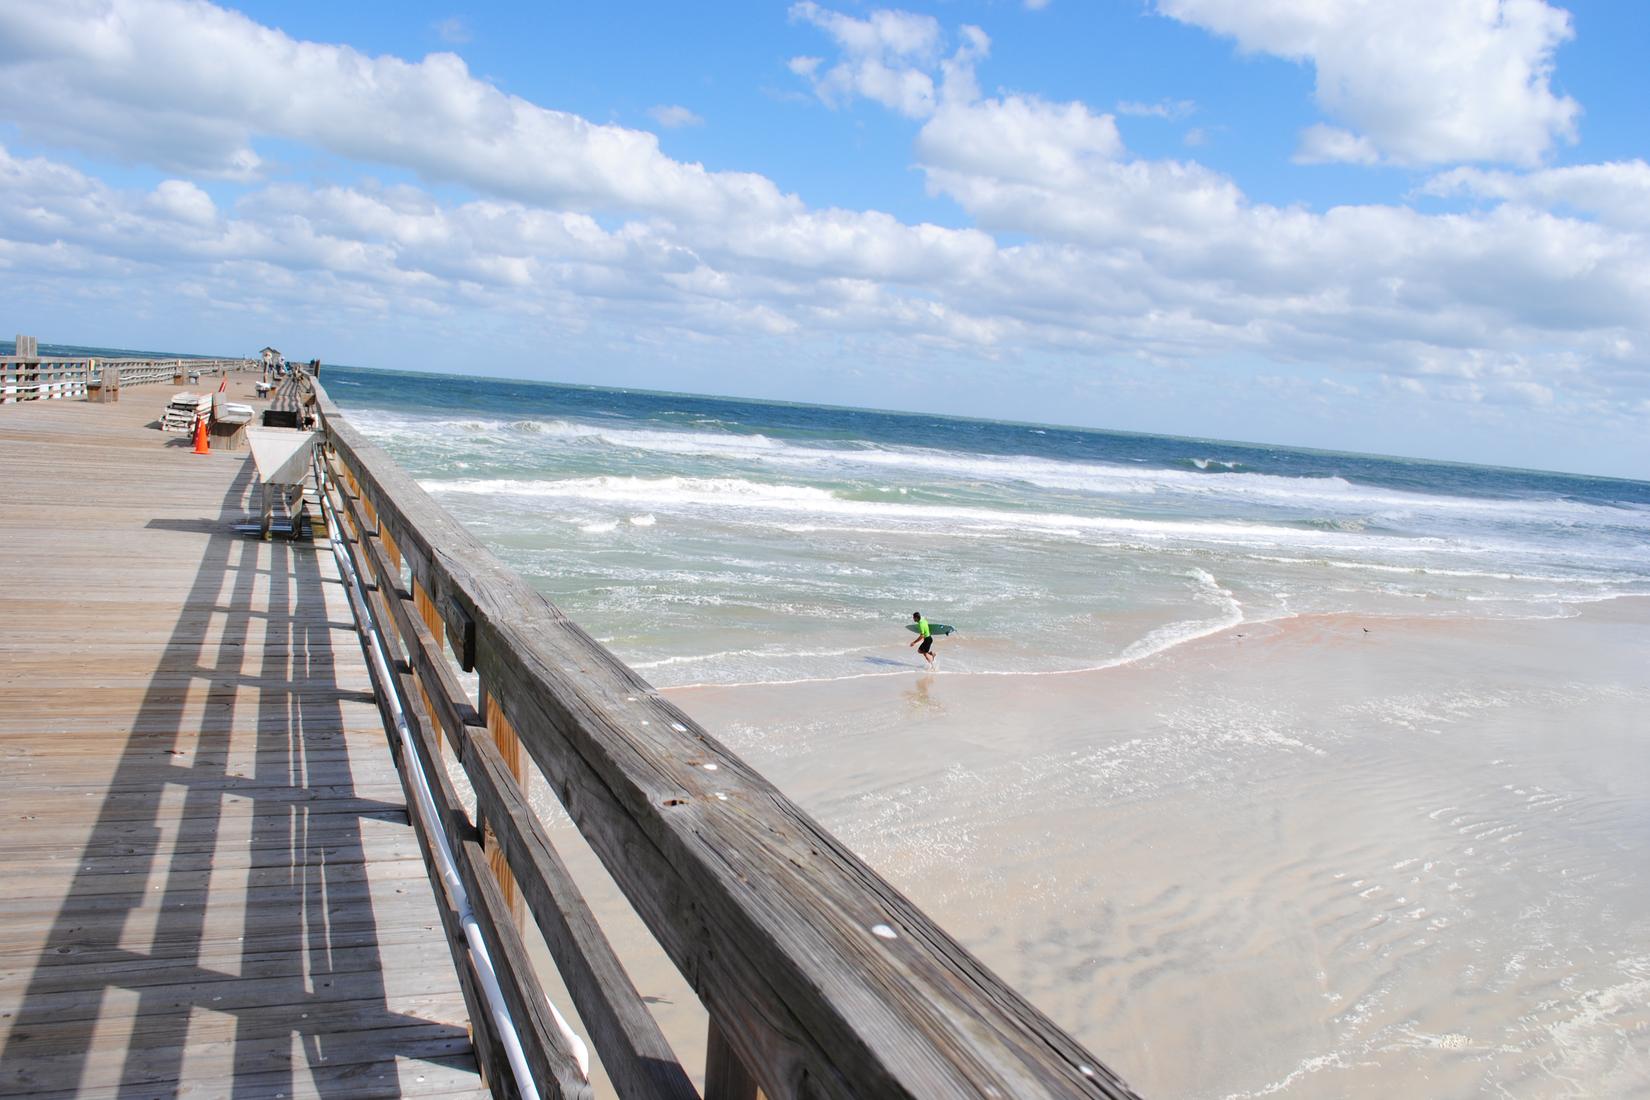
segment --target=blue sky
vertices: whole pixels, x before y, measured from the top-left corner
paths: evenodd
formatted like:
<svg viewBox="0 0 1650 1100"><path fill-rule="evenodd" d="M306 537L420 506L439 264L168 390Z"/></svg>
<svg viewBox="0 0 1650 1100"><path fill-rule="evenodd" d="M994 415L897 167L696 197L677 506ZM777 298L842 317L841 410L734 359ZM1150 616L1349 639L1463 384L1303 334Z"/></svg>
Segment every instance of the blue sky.
<svg viewBox="0 0 1650 1100"><path fill-rule="evenodd" d="M298 358L933 411L1650 477L1650 126L1650 8L1636 3L1545 3L1540 0L1065 0L877 5L849 3L506 5L251 3L230 7L175 0L75 0L0 7L0 258L7 325L47 341L235 353L272 343Z"/></svg>

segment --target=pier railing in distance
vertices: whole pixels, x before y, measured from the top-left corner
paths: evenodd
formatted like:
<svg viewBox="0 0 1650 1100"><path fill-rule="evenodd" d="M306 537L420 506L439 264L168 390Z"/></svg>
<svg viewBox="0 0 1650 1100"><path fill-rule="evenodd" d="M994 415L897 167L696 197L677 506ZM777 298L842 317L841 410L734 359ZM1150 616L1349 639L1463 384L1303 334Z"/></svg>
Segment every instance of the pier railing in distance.
<svg viewBox="0 0 1650 1100"><path fill-rule="evenodd" d="M215 359L183 358L151 359L41 356L37 354L37 342L28 337L18 336L16 354L0 357L0 404L34 400L84 398L100 387L114 388L148 384L168 383L191 373L216 373L262 369L261 361L254 359Z"/></svg>
<svg viewBox="0 0 1650 1100"><path fill-rule="evenodd" d="M545 1095L587 1095L588 1087L544 998L517 930L516 892L540 930L615 1088L625 1097L685 1098L697 1095L616 957L527 799L524 772L529 757L652 934L694 989L710 1017L705 1094L710 1100L929 1097L1133 1097L1134 1093L1080 1044L1021 997L787 797L504 565L341 414L318 383L305 380L324 439L325 505L344 519L352 561L369 584L371 613L394 639L393 690L408 718L417 759L399 763L424 768L454 853L538 1089ZM452 950L470 1003L478 1053L495 1094L516 1093L493 1019L485 1013L449 897L432 871ZM474 790L474 817L440 763L443 739ZM469 695L459 670L478 673L478 698Z"/></svg>

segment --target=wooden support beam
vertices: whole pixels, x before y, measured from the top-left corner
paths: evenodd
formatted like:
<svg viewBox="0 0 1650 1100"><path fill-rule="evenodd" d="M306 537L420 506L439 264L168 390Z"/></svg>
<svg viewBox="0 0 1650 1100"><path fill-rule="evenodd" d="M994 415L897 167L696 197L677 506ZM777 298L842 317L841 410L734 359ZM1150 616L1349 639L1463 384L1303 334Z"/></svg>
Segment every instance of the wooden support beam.
<svg viewBox="0 0 1650 1100"><path fill-rule="evenodd" d="M387 555L398 580L402 563L401 557L393 536L390 532L380 530L380 536L384 542Z"/></svg>
<svg viewBox="0 0 1650 1100"><path fill-rule="evenodd" d="M519 737L495 699L489 695L484 702L487 728L497 749L499 757L518 787L525 790L526 784L525 757ZM519 896L506 852L500 848L493 822L487 816L484 831L488 861L497 878L502 894L519 921L521 913Z"/></svg>

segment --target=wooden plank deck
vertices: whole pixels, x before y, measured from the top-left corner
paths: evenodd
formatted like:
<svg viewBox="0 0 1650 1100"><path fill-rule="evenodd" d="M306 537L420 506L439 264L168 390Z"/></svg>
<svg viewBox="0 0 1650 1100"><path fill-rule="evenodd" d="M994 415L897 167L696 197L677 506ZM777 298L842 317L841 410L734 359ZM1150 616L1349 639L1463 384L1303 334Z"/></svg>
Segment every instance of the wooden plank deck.
<svg viewBox="0 0 1650 1100"><path fill-rule="evenodd" d="M269 1097L482 1096L464 1008L344 593L326 544L262 543L235 535L231 526L256 512L249 451L193 455L189 440L153 428L174 386L127 387L115 405L39 401L0 409L0 882L0 1096L67 1097L230 1096ZM248 375L231 381L232 399L262 407Z"/></svg>

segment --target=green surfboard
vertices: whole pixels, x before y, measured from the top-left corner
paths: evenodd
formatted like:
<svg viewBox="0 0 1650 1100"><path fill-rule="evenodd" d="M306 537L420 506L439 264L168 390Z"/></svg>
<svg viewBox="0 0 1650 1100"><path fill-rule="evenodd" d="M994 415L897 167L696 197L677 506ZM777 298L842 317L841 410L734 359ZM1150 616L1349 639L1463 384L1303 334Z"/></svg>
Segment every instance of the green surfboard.
<svg viewBox="0 0 1650 1100"><path fill-rule="evenodd" d="M931 634L936 636L947 635L954 632L954 628L949 625L934 623L929 624ZM920 633L917 623L907 623L906 628L914 633Z"/></svg>

